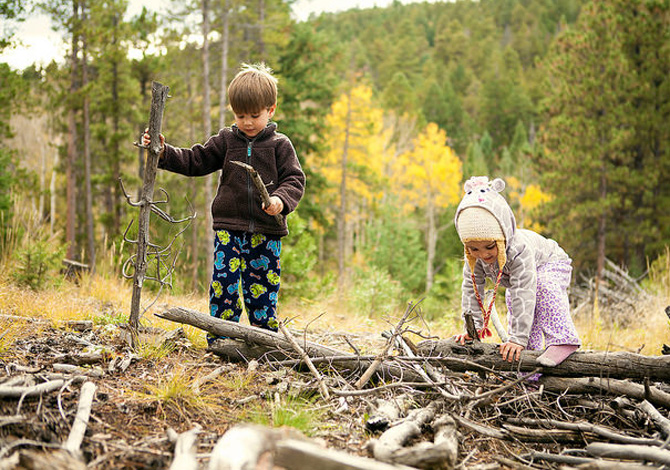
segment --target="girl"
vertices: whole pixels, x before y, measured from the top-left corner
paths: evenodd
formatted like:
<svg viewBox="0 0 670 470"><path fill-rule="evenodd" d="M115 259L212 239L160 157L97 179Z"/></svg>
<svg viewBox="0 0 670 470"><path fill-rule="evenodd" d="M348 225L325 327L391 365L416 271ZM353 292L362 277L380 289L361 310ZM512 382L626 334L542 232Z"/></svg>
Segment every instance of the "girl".
<svg viewBox="0 0 670 470"><path fill-rule="evenodd" d="M456 229L464 246L465 258L462 291L462 308L464 313L472 313L480 338L491 336L488 323L499 285L506 287L506 303L508 308L509 340L499 347L503 360L519 360L522 349L540 350L543 346L547 349L537 360L541 365L549 367L558 365L580 347L580 341L570 315L567 291L571 277L571 260L565 252L554 240L548 239L532 231L517 228L514 215L506 200L499 194L505 187L504 180L496 179L489 183L488 177L473 177L464 184L465 194L457 209L455 219ZM487 276L495 282L493 296L489 306L484 305L482 300ZM471 339L467 333L454 336L461 345Z"/></svg>

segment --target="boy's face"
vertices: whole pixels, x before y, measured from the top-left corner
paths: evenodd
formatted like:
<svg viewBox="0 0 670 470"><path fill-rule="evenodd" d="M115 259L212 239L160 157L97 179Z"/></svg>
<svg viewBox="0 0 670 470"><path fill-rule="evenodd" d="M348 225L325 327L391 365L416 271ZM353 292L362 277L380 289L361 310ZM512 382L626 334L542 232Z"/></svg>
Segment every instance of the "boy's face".
<svg viewBox="0 0 670 470"><path fill-rule="evenodd" d="M256 113L242 114L235 113L235 122L238 128L251 138L256 137L267 125L274 114L277 105L273 105L272 107L264 109Z"/></svg>
<svg viewBox="0 0 670 470"><path fill-rule="evenodd" d="M495 240L485 241L469 241L465 243L466 248L474 258L479 259L488 264L492 264L496 262L498 257L498 248Z"/></svg>

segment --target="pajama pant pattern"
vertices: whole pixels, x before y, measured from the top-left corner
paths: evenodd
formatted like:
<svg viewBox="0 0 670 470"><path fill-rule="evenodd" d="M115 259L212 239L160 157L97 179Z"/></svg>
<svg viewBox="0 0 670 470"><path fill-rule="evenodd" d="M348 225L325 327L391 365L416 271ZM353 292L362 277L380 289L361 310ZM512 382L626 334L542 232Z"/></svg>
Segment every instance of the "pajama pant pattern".
<svg viewBox="0 0 670 470"><path fill-rule="evenodd" d="M529 341L526 349L533 350L538 350L548 346L565 344L574 345L580 345L580 341L575 327L571 317L567 290L570 284L572 268L570 262L563 261L550 263L538 267L537 274L537 288L535 314L529 335ZM508 316L512 315L510 299L506 295L506 301L508 309Z"/></svg>
<svg viewBox="0 0 670 470"><path fill-rule="evenodd" d="M279 330L276 311L280 281L280 266L281 238L239 231L218 230L215 235L214 265L212 282L210 286L210 312L212 316L237 323L243 311L243 302L251 325L275 331ZM211 342L216 338L210 335L207 339Z"/></svg>

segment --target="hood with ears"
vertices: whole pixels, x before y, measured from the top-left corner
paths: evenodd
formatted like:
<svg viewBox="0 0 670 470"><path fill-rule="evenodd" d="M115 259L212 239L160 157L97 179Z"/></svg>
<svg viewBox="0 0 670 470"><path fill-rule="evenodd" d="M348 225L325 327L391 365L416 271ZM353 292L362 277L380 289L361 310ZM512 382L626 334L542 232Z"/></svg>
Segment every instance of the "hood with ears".
<svg viewBox="0 0 670 470"><path fill-rule="evenodd" d="M505 237L505 249L510 247L516 231L516 221L512 210L506 200L500 193L505 187L504 181L499 178L489 181L488 177L484 176L472 177L464 183L464 188L465 193L456 211L455 218L455 225L457 232L459 228L458 223L459 217L463 210L475 207L484 209L491 213L499 223ZM505 259L504 253L499 253L499 258ZM502 269L502 264L498 267Z"/></svg>

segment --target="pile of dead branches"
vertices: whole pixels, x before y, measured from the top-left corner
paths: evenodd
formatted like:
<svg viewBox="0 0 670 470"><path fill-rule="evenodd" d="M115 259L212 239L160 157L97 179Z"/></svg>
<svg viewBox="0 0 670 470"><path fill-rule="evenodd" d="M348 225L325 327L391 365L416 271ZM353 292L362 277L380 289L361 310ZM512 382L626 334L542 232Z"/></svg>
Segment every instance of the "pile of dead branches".
<svg viewBox="0 0 670 470"><path fill-rule="evenodd" d="M411 305L402 318L373 345L371 355L361 351L372 348L345 337L336 348L315 340L315 333L290 330L283 324L278 333L223 321L205 314L180 308L167 309L158 316L229 338L217 341L210 347L219 364L211 363L193 351L193 359L210 369L190 385L199 393L238 364L270 379L276 372L289 371L290 383L340 421L344 435L356 433L362 440L343 439L340 446L323 434L316 441L294 430L245 425L217 428L203 417L188 418L179 433L170 427L156 429L155 436L131 440L132 431L123 434L124 425L142 418L125 404L110 402L108 378L123 380L132 371L142 381L142 360L129 351L113 354L100 343L102 337L88 330L63 332L61 343L47 338L17 342L18 351L25 359L22 364L5 362L0 379L0 469L52 468L57 469L100 468L243 469L269 468L297 469L450 469L659 468L670 464L670 420L670 358L624 353L578 352L556 368L543 369L536 363L537 352L525 351L520 362L503 362L495 344L475 343L462 346L447 340L427 340L415 345L407 339L410 322L416 315ZM164 334L164 341L190 348L177 333ZM48 365L35 359L45 353L49 357ZM140 465L130 456L145 455ZM289 393L278 388L272 394Z"/></svg>
<svg viewBox="0 0 670 470"><path fill-rule="evenodd" d="M376 355L362 355L353 344L353 352L342 351L306 340L305 334L295 335L282 326L279 334L231 323L184 309L172 308L158 316L191 325L227 338L211 345L213 351L229 360L258 360L270 367L298 367L312 377L312 386L326 400L337 401L339 410L357 407L366 407L366 427L374 436L367 447L374 464L369 459L348 463L346 467L333 466L337 459L322 452L318 461L314 455L289 448L294 439L265 437L274 445L259 450L256 457L274 453L288 469L317 468L387 468L378 465L383 461L398 468L557 468L655 468L670 464L670 421L667 416L670 407L670 357L650 357L627 353L578 352L558 367L544 369L535 362L539 352L525 351L520 362L512 364L501 360L497 345L478 343L462 346L450 341L423 341L417 347L405 339L411 307L393 330L385 333L386 344ZM252 444L268 431L243 429Z"/></svg>
<svg viewBox="0 0 670 470"><path fill-rule="evenodd" d="M609 320L625 327L636 321L640 313L649 299L649 295L640 285L640 278L634 278L623 268L618 266L610 260L606 258L606 265L602 273L602 278L599 283L593 278L588 278L582 274L581 282L571 288L570 296L573 302L573 315L591 314L597 298L601 310L605 312Z"/></svg>

